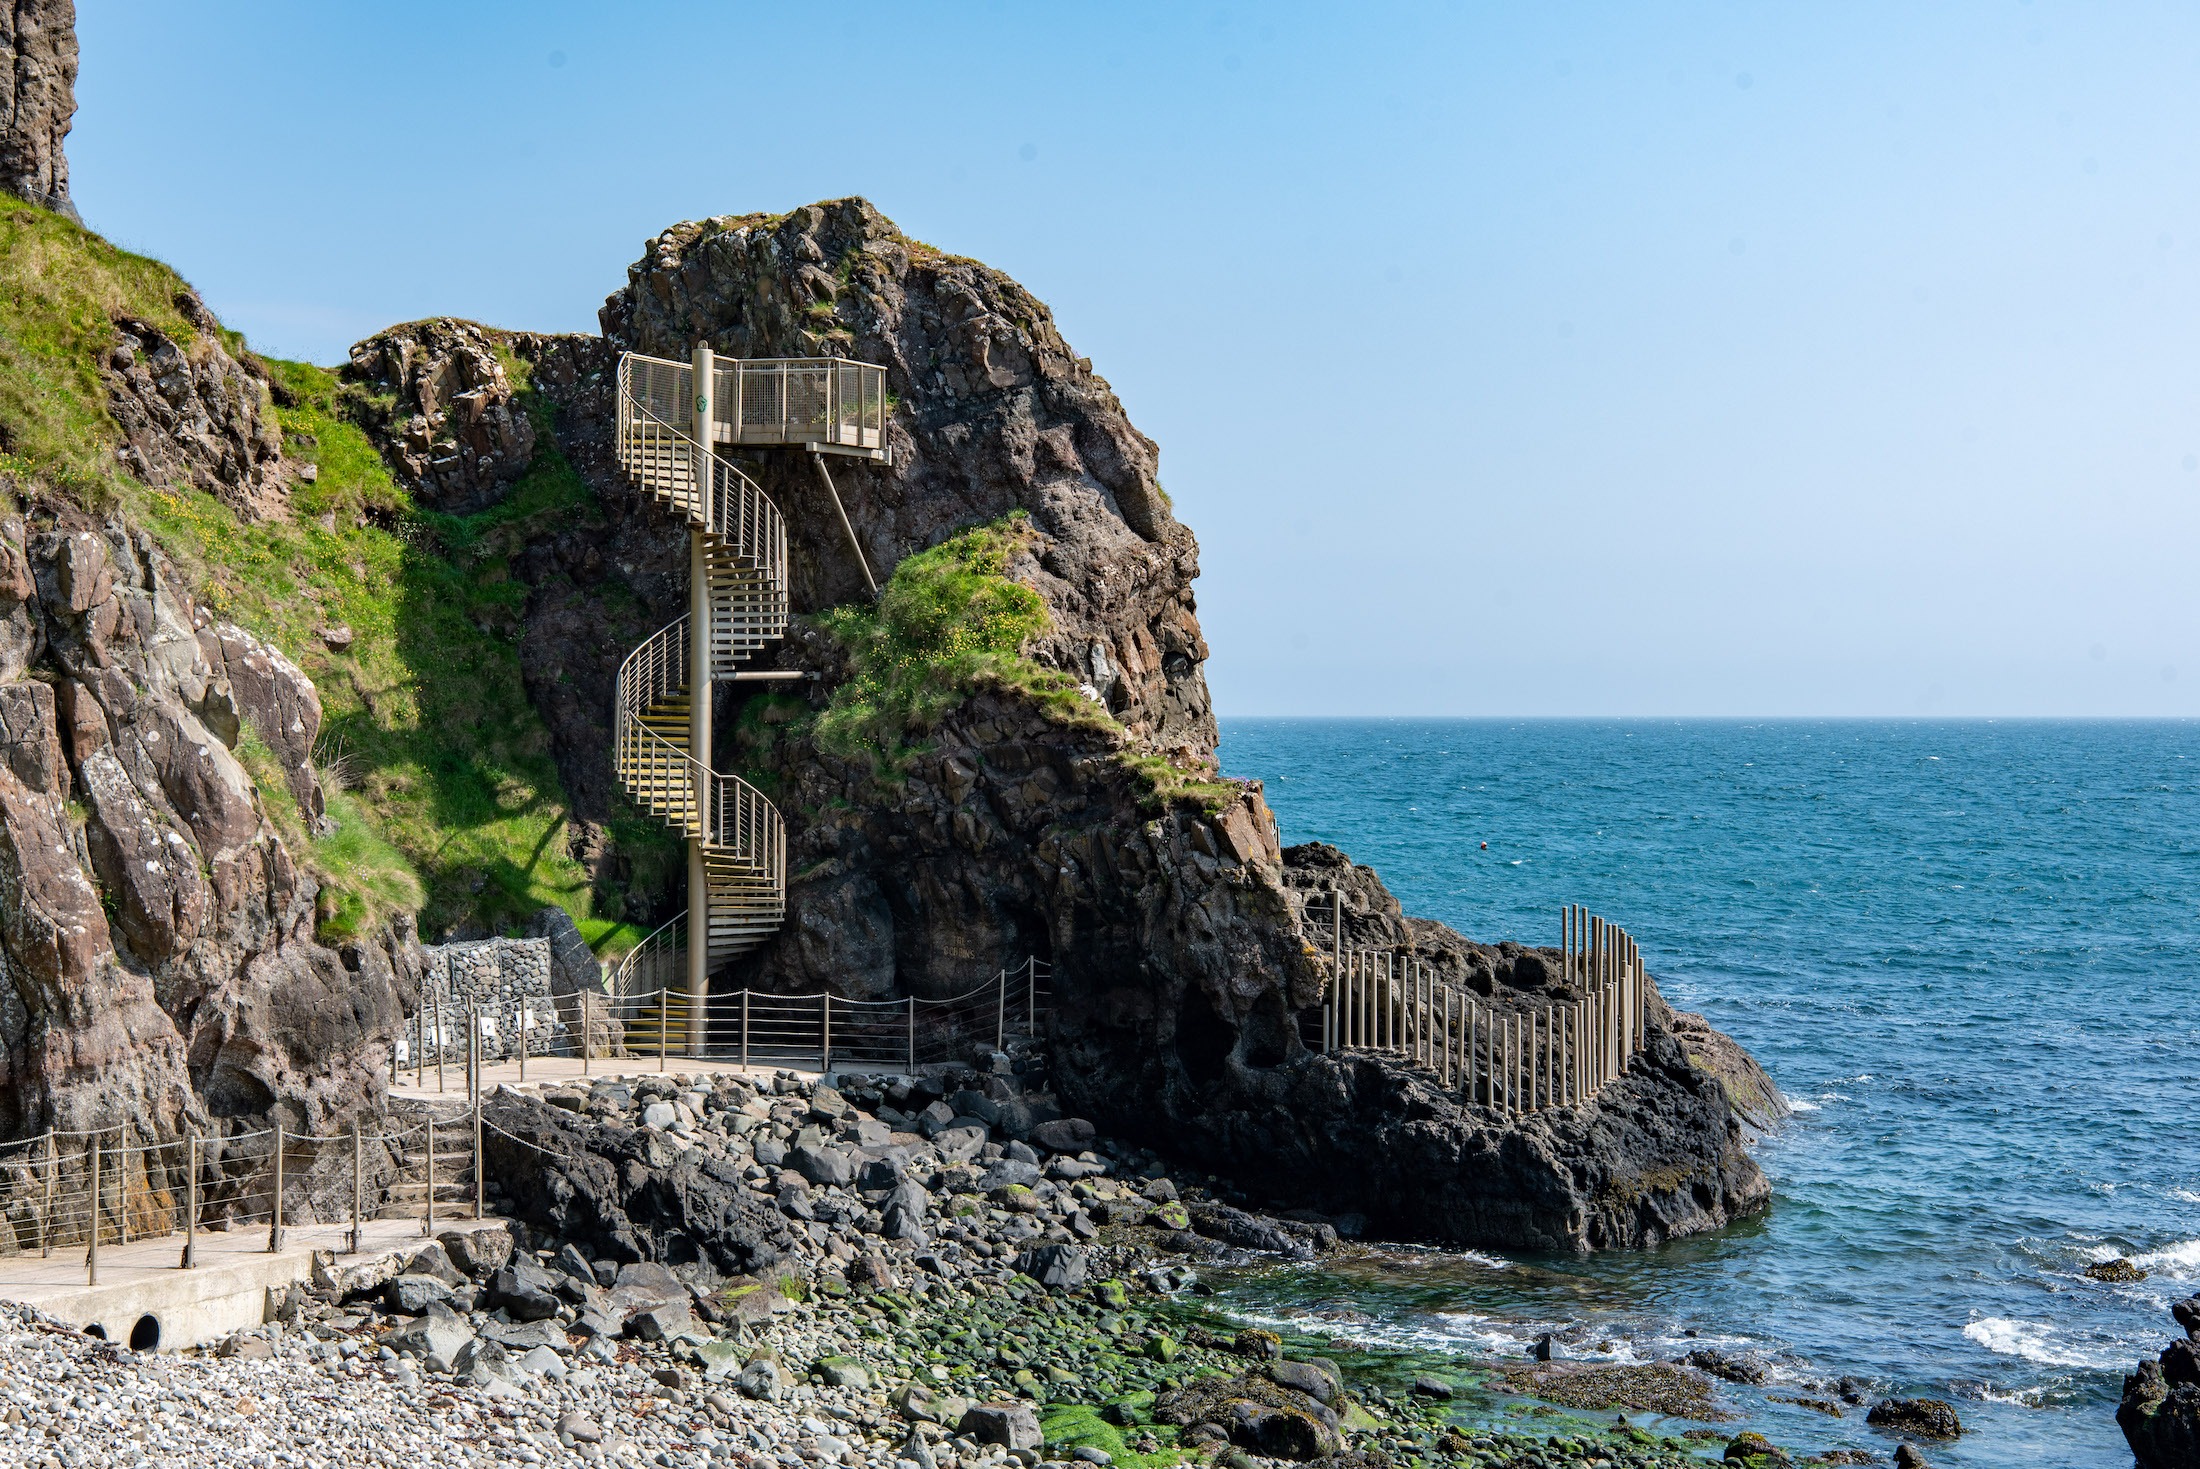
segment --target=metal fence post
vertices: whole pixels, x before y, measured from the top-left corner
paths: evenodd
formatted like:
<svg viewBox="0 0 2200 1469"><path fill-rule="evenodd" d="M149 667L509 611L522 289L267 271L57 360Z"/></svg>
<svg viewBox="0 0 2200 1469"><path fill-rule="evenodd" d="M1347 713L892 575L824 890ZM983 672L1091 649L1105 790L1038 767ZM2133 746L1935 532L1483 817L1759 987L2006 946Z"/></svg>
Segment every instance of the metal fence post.
<svg viewBox="0 0 2200 1469"><path fill-rule="evenodd" d="M745 1071L750 1065L750 990L744 989L741 996L741 1065Z"/></svg>
<svg viewBox="0 0 2200 1469"><path fill-rule="evenodd" d="M435 1172L435 1128L434 1119L431 1113L425 1122L426 1136L426 1167L424 1235L432 1237L434 1230Z"/></svg>
<svg viewBox="0 0 2200 1469"><path fill-rule="evenodd" d="M41 1258L49 1257L51 1252L52 1214L57 1162L57 1155L55 1134L50 1128L45 1138L46 1150L43 1186L43 1200L40 1218L40 1234Z"/></svg>
<svg viewBox="0 0 2200 1469"><path fill-rule="evenodd" d="M434 998L438 1094L443 1094L446 1088L445 1077L445 1051L447 1043L447 1035L442 994L438 993Z"/></svg>
<svg viewBox="0 0 2200 1469"><path fill-rule="evenodd" d="M661 984L659 993L660 999L660 1015L658 1057L658 1069L660 1073L666 1071L667 1039L669 1016L669 986Z"/></svg>
<svg viewBox="0 0 2200 1469"><path fill-rule="evenodd" d="M355 1120L352 1127L352 1223L349 1253L357 1254L362 1250L363 1180L362 1138L359 1123Z"/></svg>
<svg viewBox="0 0 2200 1469"><path fill-rule="evenodd" d="M519 1081L524 1084L526 1080L529 1023L532 1019L530 999L523 997L519 1003L519 1021L515 1043L517 1051Z"/></svg>
<svg viewBox="0 0 2200 1469"><path fill-rule="evenodd" d="M98 1256L101 1197L101 1161L100 1134L95 1131L90 1140L90 1238L87 1258L88 1284L96 1286L98 1282Z"/></svg>
<svg viewBox="0 0 2200 1469"><path fill-rule="evenodd" d="M198 1137L194 1134L188 1140L188 1151L186 1241L182 1256L181 1269L193 1269L196 1264L195 1240L198 1211L198 1180L200 1157Z"/></svg>
<svg viewBox="0 0 2200 1469"><path fill-rule="evenodd" d="M1036 1016L1036 955L1027 956L1027 1024L1032 1035L1036 1037L1039 1033Z"/></svg>
<svg viewBox="0 0 2200 1469"><path fill-rule="evenodd" d="M268 1253L279 1252L282 1246L282 1199L284 1180L285 1133L282 1122L278 1117L274 1130L275 1141L274 1154L274 1196Z"/></svg>
<svg viewBox="0 0 2200 1469"><path fill-rule="evenodd" d="M912 996L908 998L907 1019L907 1069L912 1076L916 1069L915 1027L916 1023L916 998Z"/></svg>
<svg viewBox="0 0 2200 1469"><path fill-rule="evenodd" d="M589 991L583 990L577 993L580 1028L580 1045L583 1075L589 1076L592 1048L591 1007Z"/></svg>
<svg viewBox="0 0 2200 1469"><path fill-rule="evenodd" d="M483 1146L483 1130L481 1096L477 1089L472 1116L474 1189L474 1219L479 1220L485 1217L485 1154Z"/></svg>
<svg viewBox="0 0 2200 1469"><path fill-rule="evenodd" d="M1005 1017L1006 971L1001 970L997 980L998 987L997 1004L997 1029L996 1050L1005 1049Z"/></svg>
<svg viewBox="0 0 2200 1469"><path fill-rule="evenodd" d="M830 1011L831 995L828 991L821 993L821 1077L830 1072L831 1044L831 1020Z"/></svg>

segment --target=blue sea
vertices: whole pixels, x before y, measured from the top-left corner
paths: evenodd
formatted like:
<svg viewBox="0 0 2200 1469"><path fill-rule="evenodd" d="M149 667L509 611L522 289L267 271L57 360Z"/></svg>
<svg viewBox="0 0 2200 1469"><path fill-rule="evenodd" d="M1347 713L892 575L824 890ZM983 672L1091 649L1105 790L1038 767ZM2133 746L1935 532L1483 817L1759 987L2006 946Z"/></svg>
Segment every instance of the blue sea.
<svg viewBox="0 0 2200 1469"><path fill-rule="evenodd" d="M1224 722L1224 769L1263 781L1287 842L1332 841L1377 869L1410 913L1441 919L1474 939L1556 943L1561 904L1583 902L1634 932L1667 998L1737 1037L1771 1072L1797 1113L1755 1152L1776 1193L1763 1219L1651 1251L1584 1258L1409 1251L1377 1271L1290 1267L1230 1283L1223 1299L1241 1315L1434 1354L1520 1360L1536 1334L1555 1330L1582 1357L1621 1361L1671 1358L1701 1345L1764 1356L1774 1371L1765 1387L1721 1389L1751 1425L1798 1453L1894 1446L1851 1409L1839 1420L1788 1402L1843 1374L1867 1378L1876 1392L1949 1398L1968 1428L1960 1442L1928 1451L1935 1465L2130 1465L2113 1413L2123 1374L2174 1332L2166 1306L2200 1287L2200 725L2181 722L1231 720ZM2121 1255L2149 1273L2139 1284L2099 1284L2082 1267Z"/></svg>

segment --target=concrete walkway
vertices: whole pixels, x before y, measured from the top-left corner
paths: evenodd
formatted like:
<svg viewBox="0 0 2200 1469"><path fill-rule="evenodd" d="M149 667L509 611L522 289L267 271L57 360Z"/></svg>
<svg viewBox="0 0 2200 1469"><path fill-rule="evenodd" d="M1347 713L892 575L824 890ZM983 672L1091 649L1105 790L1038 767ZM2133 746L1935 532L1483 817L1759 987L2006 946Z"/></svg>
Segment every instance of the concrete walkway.
<svg viewBox="0 0 2200 1469"><path fill-rule="evenodd" d="M608 1078L636 1079L656 1075L730 1075L754 1080L767 1079L783 1069L813 1082L820 1074L817 1068L759 1064L744 1067L737 1062L670 1055L660 1069L655 1055L597 1059L590 1061L586 1074L578 1057L534 1057L526 1062L524 1083L531 1087L547 1082L574 1083L585 1087L592 1080ZM418 1081L411 1069L403 1070L390 1095L411 1099L464 1103L466 1095L464 1066L453 1062L445 1067L443 1090L438 1092L436 1073L431 1066ZM489 1091L501 1084L522 1085L521 1069L517 1061L500 1061L482 1066L483 1085ZM862 1067L863 1074L890 1074L880 1068Z"/></svg>
<svg viewBox="0 0 2200 1469"><path fill-rule="evenodd" d="M0 1258L0 1298L27 1304L67 1324L83 1328L97 1326L108 1339L145 1348L175 1349L264 1323L267 1289L311 1280L316 1252L334 1256L336 1267L349 1268L417 1248L426 1238L420 1218L365 1220L361 1252L348 1254L349 1224L292 1226L285 1229L283 1250L269 1253L266 1225L197 1233L195 1269L179 1269L185 1238L180 1234L121 1244L101 1244L98 1286L88 1285L84 1245L57 1248L49 1258L34 1253ZM503 1227L503 1220L437 1219L436 1233Z"/></svg>

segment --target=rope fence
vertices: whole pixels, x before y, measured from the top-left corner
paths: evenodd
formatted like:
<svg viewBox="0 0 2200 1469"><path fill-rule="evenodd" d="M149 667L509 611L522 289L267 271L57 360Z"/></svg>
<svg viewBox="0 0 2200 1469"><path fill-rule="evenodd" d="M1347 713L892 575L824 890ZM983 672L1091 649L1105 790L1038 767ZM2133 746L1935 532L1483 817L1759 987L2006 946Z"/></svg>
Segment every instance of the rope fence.
<svg viewBox="0 0 2200 1469"><path fill-rule="evenodd" d="M1444 1087L1511 1117L1587 1102L1621 1074L1646 1043L1648 983L1639 949L1628 932L1574 904L1561 909L1560 984L1581 992L1572 1000L1502 1007L1441 977L1433 964L1395 949L1345 948L1342 942L1342 896L1333 906L1330 972L1319 1017L1321 1051L1369 1050L1404 1056L1434 1072Z"/></svg>
<svg viewBox="0 0 2200 1469"><path fill-rule="evenodd" d="M440 1221L485 1217L478 1083L465 1108L402 1130L314 1135L291 1132L281 1127L228 1135L191 1135L146 1143L125 1143L123 1127L87 1132L54 1131L0 1145L0 1258L81 1253L88 1285L98 1285L101 1249L179 1236L183 1243L177 1269L195 1269L202 1235L265 1229L267 1253L280 1252L294 1226L348 1224L345 1253L359 1253L367 1220L421 1220L421 1234L431 1237ZM381 1155L370 1169L370 1148Z"/></svg>

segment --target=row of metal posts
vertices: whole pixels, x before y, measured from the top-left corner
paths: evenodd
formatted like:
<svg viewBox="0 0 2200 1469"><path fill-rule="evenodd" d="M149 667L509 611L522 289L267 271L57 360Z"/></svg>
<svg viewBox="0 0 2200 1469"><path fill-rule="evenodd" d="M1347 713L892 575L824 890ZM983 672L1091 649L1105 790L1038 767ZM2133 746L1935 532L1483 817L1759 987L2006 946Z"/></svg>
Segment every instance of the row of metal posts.
<svg viewBox="0 0 2200 1469"><path fill-rule="evenodd" d="M1441 1083L1517 1116L1551 1105L1571 1105L1592 1096L1624 1070L1646 1034L1647 989L1637 946L1625 931L1573 904L1562 910L1562 965L1568 982L1577 981L1589 992L1570 1003L1526 1012L1501 1012L1439 980L1431 967L1393 952L1347 951L1342 947L1342 893L1333 889L1331 987L1322 1014L1323 1049L1362 1048L1400 1052L1437 1071Z"/></svg>

